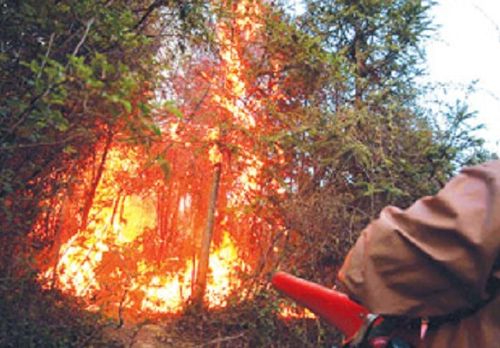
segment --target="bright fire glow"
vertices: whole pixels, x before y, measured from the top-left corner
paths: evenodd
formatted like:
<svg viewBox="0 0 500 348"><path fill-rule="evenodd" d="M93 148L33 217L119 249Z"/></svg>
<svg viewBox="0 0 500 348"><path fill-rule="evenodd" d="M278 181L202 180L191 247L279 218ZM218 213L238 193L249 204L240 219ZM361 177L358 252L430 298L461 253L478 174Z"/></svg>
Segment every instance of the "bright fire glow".
<svg viewBox="0 0 500 348"><path fill-rule="evenodd" d="M216 30L216 36L221 48L220 54L225 70L225 85L226 89L225 93L217 93L212 96L213 101L230 112L235 122L241 126L252 130L256 125L256 121L249 108L245 103L248 99L249 94L244 72L243 58L240 51L241 46L244 42L237 42L241 39L234 36L234 29L242 35L242 39L247 42L255 38L257 34L263 25L256 19L260 18L261 11L259 2L240 1L236 7L234 15L235 20L232 24L233 28L230 27L228 23L222 22L217 25ZM251 100L255 103L259 103L259 100Z"/></svg>
<svg viewBox="0 0 500 348"><path fill-rule="evenodd" d="M103 255L110 251L110 244L115 248L115 252L122 252L126 249L123 246L134 241L140 234L130 232L132 227L140 227L134 230L139 231L141 226L136 222L149 220L138 218L130 222L130 226L126 223L118 223L103 226L95 230L91 227L76 235L62 246L57 271L58 284L62 290L89 299L97 295L101 288L107 285L98 283L98 273L103 261ZM148 265L143 260L139 260L134 274L127 277L131 282L130 287L131 292L139 292L140 303L135 303L132 297L128 297L123 305L127 308L139 308L143 311L147 311L163 313L175 313L182 309L191 293L192 273L192 262L186 261L183 271L167 275L162 275L154 272L155 265ZM225 305L227 297L233 289L241 284L236 270L244 270L248 268L239 257L237 248L228 233L224 233L222 244L211 252L210 261L211 276L208 280L206 294L208 304L211 308ZM142 206L137 201L129 200L125 207L125 214L130 217L135 210L137 214L144 214L147 202ZM53 278L54 267L45 272L44 277L48 280ZM119 276L127 271L117 267L112 271ZM102 215L111 213L104 208ZM148 278L149 273L154 275Z"/></svg>
<svg viewBox="0 0 500 348"><path fill-rule="evenodd" d="M172 197L159 194L163 179L142 184L144 156L129 149L116 147L111 149L107 157L105 170L96 192L89 214L89 224L63 243L58 250L58 263L45 270L40 279L47 284L53 284L63 291L86 299L90 308L105 309L108 304L114 309L119 306L139 312L175 313L181 310L191 295L195 263L191 254L178 255L174 260L148 255L147 245L163 243L165 237L157 232L164 218L156 207ZM246 43L256 38L263 25L258 19L262 12L260 2L240 0L234 9L234 18L229 22L223 21L216 26L216 37L220 44L220 56L223 75L222 81L216 77L210 82L217 87L209 96L211 103L229 115L233 126L252 134L265 116L259 114L263 107L261 101L250 93L250 87L245 74L245 62L242 48ZM241 286L240 272L249 272L249 267L241 258L230 231L224 231L217 245L212 246L209 262L209 272L205 298L210 308L225 306L229 295ZM231 164L237 167L231 183L227 185L227 207L231 209L235 217L239 218L251 195L261 190L260 180L265 164L253 150L251 143L238 144L238 154ZM228 137L228 129L222 136L221 124L213 126L201 125L204 134L201 138L208 144L206 155L212 165L228 166L222 154L220 144L229 139L229 143L238 137ZM178 119L164 125L166 141L184 142L184 148L194 148L196 143L182 134L189 125L181 124ZM202 222L194 219L179 222L181 238L188 239L196 236ZM177 203L178 214L181 218L191 213L195 194L185 193ZM283 307L281 315L288 318L310 316L288 307ZM150 188L134 191L134 185L150 185ZM276 99L281 97L275 84L271 89ZM168 190L178 191L181 184L170 186ZM273 69L279 69L279 63L273 63ZM144 241L149 238L149 244Z"/></svg>
<svg viewBox="0 0 500 348"><path fill-rule="evenodd" d="M226 232L222 244L217 248L211 252L209 263L212 272L207 284L206 295L208 302L209 308L220 307L226 305L226 299L233 289L241 284L234 269L239 267L243 270L247 266L239 259L237 250L228 234ZM137 287L143 291L145 295L141 305L142 310L149 310L155 312L175 312L181 309L188 299L191 292L190 288L192 272L192 264L188 263L184 272L178 273L171 276L156 276L152 278L150 283L145 285L137 285Z"/></svg>
<svg viewBox="0 0 500 348"><path fill-rule="evenodd" d="M312 319L316 318L316 315L312 312L306 308L297 307L292 305L293 306L287 306L281 303L280 308L279 316L286 319L295 319L312 318Z"/></svg>
<svg viewBox="0 0 500 348"><path fill-rule="evenodd" d="M129 292L121 306L137 310L162 313L174 313L181 310L191 294L193 267L192 261L188 258L177 272L157 272L169 267L149 262L143 258L132 259L132 265L127 258L132 252L139 257L145 248L140 238L149 229L153 229L157 222L155 197L141 197L133 195L124 197L113 205L122 205L120 209L95 205L90 212L92 220L88 227L76 234L60 247L57 267L47 268L42 277L48 285L55 277L57 286L63 291L87 299L90 306L95 307L95 300L105 288L113 289L115 279L121 279ZM224 232L221 244L212 248L209 261L210 272L206 292L207 303L209 307L225 306L227 295L241 284L237 270L247 270L248 266L238 257L238 250L228 232ZM134 153L123 154L116 150L112 150L109 155L107 168L95 198L95 202L105 202L115 195L114 178L126 168L132 175L138 175L139 169L130 163L134 158ZM180 206L189 205L189 199L181 199Z"/></svg>

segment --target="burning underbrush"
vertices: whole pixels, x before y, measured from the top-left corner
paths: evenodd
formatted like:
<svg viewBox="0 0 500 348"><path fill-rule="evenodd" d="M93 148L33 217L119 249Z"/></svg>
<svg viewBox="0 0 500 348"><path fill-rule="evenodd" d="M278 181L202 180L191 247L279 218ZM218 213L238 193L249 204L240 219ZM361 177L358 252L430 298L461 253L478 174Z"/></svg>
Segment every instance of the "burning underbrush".
<svg viewBox="0 0 500 348"><path fill-rule="evenodd" d="M303 318L282 318L281 314L283 306L297 313L304 313L302 309L296 307L289 302L275 296L275 292L263 291L258 294L250 301L241 301L237 303L231 303L226 307L212 310L204 313L188 311L182 316L168 323L168 327L177 330L184 337L188 337L195 346L241 347L329 347L342 342L339 333L316 317Z"/></svg>
<svg viewBox="0 0 500 348"><path fill-rule="evenodd" d="M193 267L191 261L179 266L177 272L170 270L169 263L149 264L144 256L137 258L137 250L144 248L140 241L124 246L109 244L109 238L97 240L75 236L61 248L60 259L56 268L52 267L44 272L40 280L47 287L52 282L66 293L84 298L87 302L87 309L93 311L101 310L109 314L125 313L128 318L138 319L145 316L151 317L156 314L175 314L183 310L190 297L192 287ZM230 238L226 233L221 244L213 250L210 257L211 271L206 291L207 304L210 309L225 306L227 302L227 297L241 285L239 275L245 268L245 264L238 259L237 250Z"/></svg>
<svg viewBox="0 0 500 348"><path fill-rule="evenodd" d="M271 204L283 198L286 191L283 181L276 174L286 162L284 152L277 143L268 141L280 125L269 117L274 104L287 102L280 88L280 56L268 60L269 77L263 78L248 73L251 65L262 61L266 53L262 46L265 24L265 7L259 2L240 1L228 4L232 14L215 23L214 34L219 46L218 57L205 56L173 79L174 90L168 92L185 103L178 105L167 102L167 107L158 107L149 121L150 141L147 145L128 141L130 134L116 126L106 125L91 157L78 164L81 169L78 176L67 178L57 194L40 204L40 214L30 234L31 243L44 246L36 255L37 282L45 292L60 294L64 299L77 298L80 309L109 318L118 326L168 318L177 327L201 340L215 339L213 335L240 335L232 342L244 346L273 345L272 341L294 342L286 339L299 321L304 340L314 331L315 337L324 337L317 320L311 313L270 297L266 277L275 268L290 237L280 214ZM310 331L310 325L318 328Z"/></svg>
<svg viewBox="0 0 500 348"><path fill-rule="evenodd" d="M128 148L111 148L88 214L86 227L82 229L81 205L85 203L86 191L75 185L69 196L60 198L60 202L49 202L58 214L54 216L42 216L33 234L37 236L44 230L60 231L58 235L51 235L55 243L38 255L37 264L40 271L37 278L45 293L61 295L61 306L72 298L77 298L78 308L109 319L97 327L95 336L105 339L116 336L108 332L120 331L119 327L137 328L149 322L157 323L166 330L179 332L179 339L200 344L228 337L227 346L273 346L274 342L294 347L297 342L322 342L330 335L312 314L277 297L266 280L270 268L262 268L262 274L255 271L266 257L270 262L283 246L279 243L271 244L265 239L248 239L249 228L258 224L244 226L230 221L264 221L233 207L230 211L221 209L217 218L208 263L209 267L203 308L193 306L191 299L198 261L199 235L203 229L196 222L206 219L204 200L195 198L208 190L203 185L195 186L197 177L189 175L189 184L173 173L167 182L158 170L147 166L139 154ZM79 183L91 181L92 173L83 173Z"/></svg>
<svg viewBox="0 0 500 348"><path fill-rule="evenodd" d="M164 206L160 200L166 188L156 181L151 184L158 189L125 194L119 178L124 175L140 177L144 174L132 160L134 156L129 152L126 159L123 152L112 149L108 156L107 170L103 172L100 185L96 189L93 204L88 213L88 223L84 229L78 229L82 222L70 213L79 209L66 198L57 223L69 230L78 230L73 236L66 234L66 240L39 255L39 265L42 271L38 279L45 288L56 288L67 294L84 299L87 310L103 312L111 316L136 320L161 314L176 314L183 310L192 293L197 264L196 241L200 229L193 228L194 211L193 202L186 193L176 199L178 203L176 210L166 217L159 218ZM209 268L205 293L206 304L209 309L226 306L228 296L237 290L241 299L247 295L241 288L245 275L251 273L251 267L243 260L241 250L236 246L235 241L227 230L220 228L220 233L216 234L210 251ZM177 216L175 236L164 234L161 227L172 231L173 221L168 227L160 226L166 218L172 219L173 215ZM65 236L62 230L58 237L61 241ZM180 224L184 227L183 233L179 233Z"/></svg>
<svg viewBox="0 0 500 348"><path fill-rule="evenodd" d="M185 101L183 105L156 109L152 126L156 135L150 145L135 146L123 140L127 135L117 130L103 129L103 139L96 148L95 155L84 163L79 177L68 179L69 184L49 201L43 202L40 216L31 234L33 241L48 246L37 255L38 280L45 289L56 289L83 300L87 310L98 311L119 319L138 320L160 315L181 313L190 302L203 303L205 308L216 309L227 307L229 297L240 301L251 300L256 290L255 281L271 270L279 253L285 230L281 216L269 206L268 196L278 201L286 189L265 169L286 162L279 145L262 142L275 129L265 105L283 100L284 96L279 87L280 59L270 60L271 77L264 80L248 74L247 68L265 55L261 45L265 26L264 13L267 9L258 1L241 1L226 4L233 15L218 20L213 31L219 46L218 59L205 57L173 78L175 87L170 93ZM287 317L295 315L285 308L282 315Z"/></svg>
<svg viewBox="0 0 500 348"><path fill-rule="evenodd" d="M180 315L190 308L198 261L197 251L200 229L195 226L201 209L195 208L196 200L188 197L197 193L192 190L188 193L177 190L175 210L166 216L162 200L167 189L158 177L144 172L134 161L141 162L132 151L123 152L113 148L108 154L107 169L103 171L100 183L96 190L92 206L89 210L86 228L80 229L82 219L77 213L81 200L77 193L83 190L73 189L73 197L62 199L58 209L59 215L52 221L50 217L42 216L34 232L35 237L42 229L60 230L55 243L38 255L39 282L45 290L56 289L66 295L79 298L83 308L89 311L102 313L119 321L138 322L148 319ZM269 286L258 282L263 278L254 272L261 259L256 247L237 234L231 235L228 222L231 217L226 216L218 220L208 260L209 269L204 297L206 310L223 310L227 305L253 300L255 293ZM143 178L158 178L151 185L153 189L125 193L124 185L121 181L126 172L126 180L139 181ZM315 318L309 312L281 303L275 314L283 318ZM271 255L263 255L270 258L279 250L277 245L270 249ZM240 220L244 216L237 210ZM66 231L76 231L72 235ZM239 227L246 234L247 230Z"/></svg>

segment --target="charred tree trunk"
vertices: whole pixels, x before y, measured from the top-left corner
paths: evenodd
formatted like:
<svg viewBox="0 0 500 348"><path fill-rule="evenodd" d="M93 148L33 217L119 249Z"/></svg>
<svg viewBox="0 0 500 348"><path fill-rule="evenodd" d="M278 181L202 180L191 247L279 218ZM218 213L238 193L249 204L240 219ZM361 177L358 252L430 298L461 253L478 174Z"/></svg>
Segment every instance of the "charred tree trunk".
<svg viewBox="0 0 500 348"><path fill-rule="evenodd" d="M55 288L57 281L58 277L58 268L61 255L60 256L60 251L62 244L62 238L61 234L64 227L66 223L66 217L69 215L64 211L68 208L69 200L68 193L66 193L63 199L57 215L58 215L55 226L55 230L53 238L55 244L54 249L53 255L56 255L54 260L52 277L51 282L51 289Z"/></svg>
<svg viewBox="0 0 500 348"><path fill-rule="evenodd" d="M200 251L194 289L192 297L192 304L201 308L206 288L209 262L210 247L214 226L217 201L221 172L221 164L217 163L214 167L213 178L209 200L207 219L206 226L203 233L202 238Z"/></svg>
<svg viewBox="0 0 500 348"><path fill-rule="evenodd" d="M110 127L108 130L106 141L101 158L97 172L92 182L83 207L81 224L80 227L82 230L86 228L88 221L88 216L93 203L97 187L101 179L104 169L106 160L112 141L113 136L113 132Z"/></svg>

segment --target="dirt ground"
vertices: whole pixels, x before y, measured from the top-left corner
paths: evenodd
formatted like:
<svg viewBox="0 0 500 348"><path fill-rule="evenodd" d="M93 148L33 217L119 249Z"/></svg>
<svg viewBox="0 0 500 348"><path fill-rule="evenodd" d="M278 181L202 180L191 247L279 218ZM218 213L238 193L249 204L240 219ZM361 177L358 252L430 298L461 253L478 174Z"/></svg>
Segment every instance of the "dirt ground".
<svg viewBox="0 0 500 348"><path fill-rule="evenodd" d="M105 330L105 334L106 338L111 340L117 347L136 348L189 348L216 347L227 344L231 341L237 341L243 334L225 337L221 337L205 342L188 337L178 328L167 321L166 323L147 324L131 326L126 325L120 328L109 328Z"/></svg>

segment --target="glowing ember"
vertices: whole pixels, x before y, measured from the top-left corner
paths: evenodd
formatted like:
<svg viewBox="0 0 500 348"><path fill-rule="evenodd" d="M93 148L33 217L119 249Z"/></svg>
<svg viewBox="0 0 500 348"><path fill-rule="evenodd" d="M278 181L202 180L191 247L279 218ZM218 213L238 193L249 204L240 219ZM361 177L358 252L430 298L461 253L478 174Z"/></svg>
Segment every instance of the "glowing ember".
<svg viewBox="0 0 500 348"><path fill-rule="evenodd" d="M285 306L284 304L280 304L280 309L279 316L285 319L299 319L312 318L312 319L316 318L316 315L306 308L302 308L294 306Z"/></svg>

